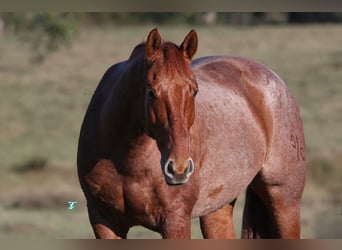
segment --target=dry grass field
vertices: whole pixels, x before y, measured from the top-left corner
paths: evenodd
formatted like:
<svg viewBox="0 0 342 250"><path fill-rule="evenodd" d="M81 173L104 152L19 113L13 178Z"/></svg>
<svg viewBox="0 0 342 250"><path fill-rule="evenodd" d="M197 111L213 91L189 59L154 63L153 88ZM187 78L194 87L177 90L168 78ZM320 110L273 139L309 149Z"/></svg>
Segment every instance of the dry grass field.
<svg viewBox="0 0 342 250"><path fill-rule="evenodd" d="M0 35L0 238L94 238L87 217L85 201L78 183L76 168L76 154L79 129L89 100L104 71L113 63L127 59L134 46L144 40L153 26L149 25L142 26L110 26L99 28L83 28L71 47L63 49L51 55L40 65L31 62L32 53L28 46L8 35ZM308 165L308 176L302 204L302 238L342 238L342 60L342 25L309 25L307 26L267 26L245 27L217 26L206 27L172 26L159 26L160 32L165 39L180 43L191 28L195 28L199 36L199 47L196 57L208 55L236 55L252 58L267 65L280 75L289 87L299 104L304 124ZM159 235L138 227L130 230L129 238L159 238ZM239 237L243 199L243 193L238 202L235 214L236 233ZM197 220L193 220L192 238L201 238ZM68 200L79 201L73 211L66 210Z"/></svg>

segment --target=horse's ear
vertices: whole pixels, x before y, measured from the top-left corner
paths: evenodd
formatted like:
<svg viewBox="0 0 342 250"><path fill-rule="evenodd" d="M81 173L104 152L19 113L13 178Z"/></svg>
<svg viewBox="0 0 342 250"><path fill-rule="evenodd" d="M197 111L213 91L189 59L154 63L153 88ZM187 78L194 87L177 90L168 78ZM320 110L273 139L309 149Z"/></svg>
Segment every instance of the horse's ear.
<svg viewBox="0 0 342 250"><path fill-rule="evenodd" d="M154 55L160 48L161 44L161 37L157 29L158 28L156 28L151 31L150 32L147 39L146 44L146 57L150 57Z"/></svg>
<svg viewBox="0 0 342 250"><path fill-rule="evenodd" d="M183 52L184 56L190 60L192 59L197 50L198 42L198 38L197 34L195 30L191 30L185 38L183 42L180 47Z"/></svg>

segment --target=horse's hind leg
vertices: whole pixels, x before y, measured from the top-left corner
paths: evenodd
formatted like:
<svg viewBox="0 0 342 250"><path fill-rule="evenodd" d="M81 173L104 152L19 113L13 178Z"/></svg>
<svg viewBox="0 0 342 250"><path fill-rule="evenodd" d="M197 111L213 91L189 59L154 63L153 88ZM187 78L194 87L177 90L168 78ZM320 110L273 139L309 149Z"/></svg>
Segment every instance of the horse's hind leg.
<svg viewBox="0 0 342 250"><path fill-rule="evenodd" d="M233 202L218 210L210 214L200 217L200 223L202 234L204 238L217 239L232 239L235 237L232 217L235 200Z"/></svg>
<svg viewBox="0 0 342 250"><path fill-rule="evenodd" d="M266 206L264 204L253 190L248 186L246 193L245 204L243 213L242 232L242 238L256 239L257 238L269 238L270 236L269 222L269 218Z"/></svg>
<svg viewBox="0 0 342 250"><path fill-rule="evenodd" d="M264 169L256 176L247 191L242 233L242 238L272 238L295 239L300 237L300 202L305 180L305 165L297 165L297 175L293 172L290 174L280 171L276 167Z"/></svg>
<svg viewBox="0 0 342 250"><path fill-rule="evenodd" d="M258 174L256 175L247 191L246 202L246 209L244 213L244 218L242 236L246 238L262 237L267 238L282 238L287 239L300 237L300 204L305 182L306 175L305 146L302 123L299 115L299 111L292 97L288 93L285 95L281 95L277 106L282 107L287 107L288 110L278 110L273 112L272 134L268 136L268 146L263 165ZM255 209L260 211L255 215Z"/></svg>

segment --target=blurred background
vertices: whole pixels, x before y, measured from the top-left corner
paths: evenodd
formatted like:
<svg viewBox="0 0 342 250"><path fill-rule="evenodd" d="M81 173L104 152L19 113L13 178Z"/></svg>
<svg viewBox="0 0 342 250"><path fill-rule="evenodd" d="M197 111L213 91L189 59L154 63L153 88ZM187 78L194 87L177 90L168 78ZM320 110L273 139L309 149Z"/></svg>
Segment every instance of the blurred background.
<svg viewBox="0 0 342 250"><path fill-rule="evenodd" d="M308 175L302 202L302 238L342 238L342 64L342 13L164 13L0 13L0 238L94 238L87 216L86 204L78 182L76 167L76 155L79 129L91 95L106 69L113 64L127 59L135 45L143 41L152 28L157 27L164 39L180 44L191 28L195 29L199 37L199 48L195 57L211 55L228 55L249 57L270 67L285 81L299 104L305 129ZM235 234L240 235L241 220L244 197L241 193L234 212ZM158 234L136 226L129 233L129 238L161 238ZM201 238L198 221L193 219L192 238ZM78 201L73 210L68 210L68 201Z"/></svg>

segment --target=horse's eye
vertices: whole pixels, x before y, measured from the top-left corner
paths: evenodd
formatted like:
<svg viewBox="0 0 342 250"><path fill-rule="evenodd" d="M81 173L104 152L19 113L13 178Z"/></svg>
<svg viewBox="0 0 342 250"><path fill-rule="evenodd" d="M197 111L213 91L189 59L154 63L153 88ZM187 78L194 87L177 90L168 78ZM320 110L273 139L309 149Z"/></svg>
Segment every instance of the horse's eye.
<svg viewBox="0 0 342 250"><path fill-rule="evenodd" d="M193 97L195 97L197 95L198 91L198 89L195 89L193 93Z"/></svg>
<svg viewBox="0 0 342 250"><path fill-rule="evenodd" d="M152 79L155 80L156 80L157 76L157 73L153 73Z"/></svg>
<svg viewBox="0 0 342 250"><path fill-rule="evenodd" d="M153 90L149 90L148 89L147 94L150 99L155 99L156 97L156 96Z"/></svg>

